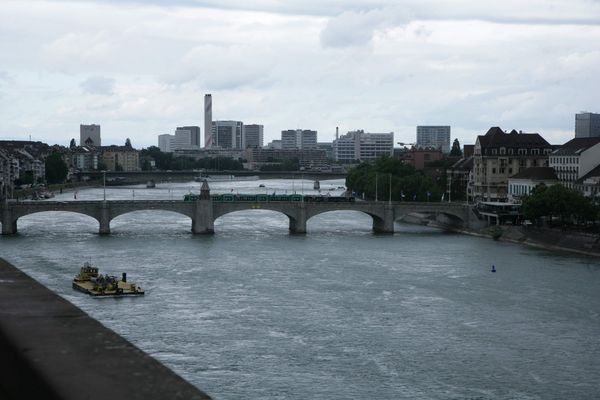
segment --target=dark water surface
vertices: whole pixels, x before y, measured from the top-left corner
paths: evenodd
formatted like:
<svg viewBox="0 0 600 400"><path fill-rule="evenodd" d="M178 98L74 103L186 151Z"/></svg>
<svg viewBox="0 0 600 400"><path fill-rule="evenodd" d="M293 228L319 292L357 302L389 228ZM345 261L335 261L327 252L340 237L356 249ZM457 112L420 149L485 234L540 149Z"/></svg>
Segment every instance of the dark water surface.
<svg viewBox="0 0 600 400"><path fill-rule="evenodd" d="M370 217L354 212L328 213L309 219L307 236L289 236L287 217L274 212L255 210L229 214L216 220L214 237L190 235L191 222L186 216L160 211L139 211L113 219L110 236L98 236L98 222L89 217L70 213L47 212L21 218L18 236L0 238L0 255L126 338L217 399L591 399L600 397L600 259L540 250L397 223L395 235L372 235ZM147 289L144 298L93 299L71 289L71 279L87 259L112 275L128 271L128 278ZM131 188L107 189L108 199L179 198L196 183L182 184L159 184L157 189ZM285 180L236 183L235 191L306 191L313 183ZM78 199L102 199L102 188L79 191ZM230 192L232 183L213 183L213 191ZM321 183L326 190L343 184L341 180ZM60 195L58 199L72 199L73 193ZM493 263L499 272L489 272Z"/></svg>

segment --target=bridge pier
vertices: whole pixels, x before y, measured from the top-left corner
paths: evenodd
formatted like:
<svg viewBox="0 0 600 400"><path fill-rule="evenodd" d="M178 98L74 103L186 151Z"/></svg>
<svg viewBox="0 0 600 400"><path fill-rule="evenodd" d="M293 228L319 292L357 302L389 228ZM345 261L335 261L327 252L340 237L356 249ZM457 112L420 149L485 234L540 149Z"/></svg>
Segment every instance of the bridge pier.
<svg viewBox="0 0 600 400"><path fill-rule="evenodd" d="M212 200L201 199L195 202L194 212L192 220L192 233L197 234L214 234L214 226L213 207Z"/></svg>
<svg viewBox="0 0 600 400"><path fill-rule="evenodd" d="M99 230L99 234L103 235L108 234L110 234L110 209L106 201L104 201L101 206L100 211L100 216L99 221L100 225Z"/></svg>
<svg viewBox="0 0 600 400"><path fill-rule="evenodd" d="M296 218L289 218L289 231L294 234L307 234L307 227L306 206L304 202L302 202L296 213Z"/></svg>
<svg viewBox="0 0 600 400"><path fill-rule="evenodd" d="M2 235L8 235L17 233L17 220L12 218L12 213L6 204L2 212Z"/></svg>
<svg viewBox="0 0 600 400"><path fill-rule="evenodd" d="M394 209L388 205L384 205L384 211L383 213L384 217L380 218L373 216L373 230L375 233L379 233L394 234Z"/></svg>

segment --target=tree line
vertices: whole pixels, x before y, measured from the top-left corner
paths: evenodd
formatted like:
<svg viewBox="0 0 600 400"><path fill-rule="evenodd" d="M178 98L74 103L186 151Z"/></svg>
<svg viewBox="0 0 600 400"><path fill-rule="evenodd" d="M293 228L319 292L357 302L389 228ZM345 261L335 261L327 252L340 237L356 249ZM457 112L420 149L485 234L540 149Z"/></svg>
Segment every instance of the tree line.
<svg viewBox="0 0 600 400"><path fill-rule="evenodd" d="M525 218L539 223L545 220L551 225L557 223L563 226L573 225L580 226L594 225L596 221L600 220L600 205L592 198L585 197L578 191L572 190L559 184L548 186L541 184L533 189L530 195L524 197L522 201L522 210Z"/></svg>
<svg viewBox="0 0 600 400"><path fill-rule="evenodd" d="M360 197L383 200L389 199L391 186L391 200L396 201L441 201L444 192L444 188L441 183L426 175L421 171L416 170L413 166L405 164L400 160L385 156L377 159L372 162L364 162L348 171L346 179L346 187Z"/></svg>

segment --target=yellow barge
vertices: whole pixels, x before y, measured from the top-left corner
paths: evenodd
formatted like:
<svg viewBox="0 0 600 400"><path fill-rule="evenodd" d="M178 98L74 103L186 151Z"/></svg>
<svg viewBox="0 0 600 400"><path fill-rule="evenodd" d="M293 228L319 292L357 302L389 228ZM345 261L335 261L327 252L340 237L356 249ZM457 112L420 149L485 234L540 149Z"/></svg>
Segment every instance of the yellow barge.
<svg viewBox="0 0 600 400"><path fill-rule="evenodd" d="M103 275L98 273L98 268L86 262L77 276L73 279L72 288L95 297L116 297L121 296L144 295L144 290L135 284L127 282L126 273L123 273L121 281L116 276Z"/></svg>

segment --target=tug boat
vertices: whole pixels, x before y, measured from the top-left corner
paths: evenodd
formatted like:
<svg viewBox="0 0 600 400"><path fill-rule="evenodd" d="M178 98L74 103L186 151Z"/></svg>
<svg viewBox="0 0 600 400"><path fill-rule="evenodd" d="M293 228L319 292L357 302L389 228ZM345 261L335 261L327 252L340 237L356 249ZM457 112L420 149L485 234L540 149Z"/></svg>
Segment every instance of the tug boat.
<svg viewBox="0 0 600 400"><path fill-rule="evenodd" d="M98 273L98 268L93 266L87 261L74 278L72 285L73 289L80 291L94 297L114 297L138 295L144 295L144 290L135 284L127 282L126 273L123 273L120 281L116 276L103 275Z"/></svg>

